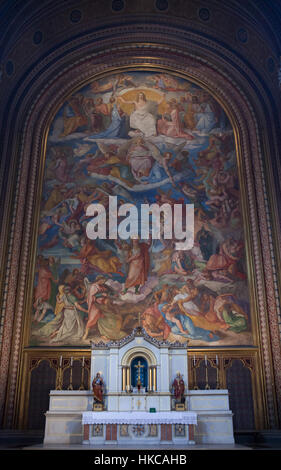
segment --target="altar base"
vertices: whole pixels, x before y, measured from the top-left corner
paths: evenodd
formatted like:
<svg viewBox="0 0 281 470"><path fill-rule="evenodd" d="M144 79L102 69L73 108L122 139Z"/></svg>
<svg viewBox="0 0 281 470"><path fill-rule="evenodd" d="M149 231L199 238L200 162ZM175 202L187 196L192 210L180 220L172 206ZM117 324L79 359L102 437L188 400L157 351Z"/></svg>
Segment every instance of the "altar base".
<svg viewBox="0 0 281 470"><path fill-rule="evenodd" d="M181 429L171 422L168 428L160 423L151 427L151 423L147 423L144 431L140 429L137 438L132 432L131 423L124 426L114 423L107 428L106 424L101 422L102 426L94 428L89 424L84 425L82 421L84 412L91 412L93 407L93 396L91 391L64 391L50 391L50 407L46 414L45 435L44 444L96 444L104 442L110 444L141 444L144 440L145 446L149 446L162 443L176 444L183 443L187 444L193 441L197 444L234 444L232 413L229 407L229 396L227 390L189 390L186 395L186 409L197 414L197 425L190 425L179 423L186 429ZM156 412L160 409L156 405L162 402L162 396L156 393L151 397L142 396L143 402L140 406L140 411L136 407L134 411L130 408L131 416L137 413L149 412L152 402ZM124 403L127 399L127 409L123 408L121 415L126 412L131 404L136 404L138 399L137 395L128 395L120 393L115 395L116 402ZM98 412L100 417L106 412ZM150 413L151 419L156 413ZM180 410L173 413L181 414ZM185 436L180 434L185 433Z"/></svg>
<svg viewBox="0 0 281 470"><path fill-rule="evenodd" d="M229 408L228 390L189 390L188 377L187 343L160 341L150 337L142 327L137 327L128 336L117 342L101 343L92 343L91 364L91 384L98 373L103 379L103 411L93 412L93 392L77 391L51 391L50 396L50 408L46 415L46 429L44 443L82 443L96 445L108 443L123 444L133 446L142 443L146 447L157 444L190 444L194 442L201 444L234 444L232 414ZM173 391L174 380L180 373L185 386L181 400L186 410L176 411L176 401ZM140 368L147 373L143 377L143 386L139 389L134 385L140 381Z"/></svg>

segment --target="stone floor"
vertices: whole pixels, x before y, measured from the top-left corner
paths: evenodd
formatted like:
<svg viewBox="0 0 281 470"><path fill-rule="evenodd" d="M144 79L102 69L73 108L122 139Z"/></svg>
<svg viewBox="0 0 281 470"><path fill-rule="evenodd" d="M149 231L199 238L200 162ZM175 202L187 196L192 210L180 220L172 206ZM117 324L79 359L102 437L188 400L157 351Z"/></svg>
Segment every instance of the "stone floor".
<svg viewBox="0 0 281 470"><path fill-rule="evenodd" d="M72 444L66 445L43 445L44 434L42 431L14 430L0 430L0 451L5 450L42 450L46 451L67 450L77 450L81 451L92 450L114 450L118 451L125 450L132 450L130 447L126 446L107 444L103 446L83 445ZM277 450L281 451L281 431L265 431L262 433L258 432L254 433L237 433L235 436L235 445L193 445L187 446L161 445L156 448L152 446L144 449L142 445L135 445L134 450L184 450L188 451L209 450L235 451L248 450Z"/></svg>

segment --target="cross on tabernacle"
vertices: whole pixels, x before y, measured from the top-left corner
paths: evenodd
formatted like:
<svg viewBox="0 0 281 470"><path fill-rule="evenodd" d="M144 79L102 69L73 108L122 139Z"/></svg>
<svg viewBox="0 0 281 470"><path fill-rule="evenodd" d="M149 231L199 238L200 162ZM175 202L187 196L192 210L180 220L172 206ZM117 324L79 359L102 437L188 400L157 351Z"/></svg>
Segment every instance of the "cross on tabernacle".
<svg viewBox="0 0 281 470"><path fill-rule="evenodd" d="M138 382L140 382L140 369L144 367L144 365L141 365L140 361L138 361L138 364L134 366L134 367L138 369Z"/></svg>

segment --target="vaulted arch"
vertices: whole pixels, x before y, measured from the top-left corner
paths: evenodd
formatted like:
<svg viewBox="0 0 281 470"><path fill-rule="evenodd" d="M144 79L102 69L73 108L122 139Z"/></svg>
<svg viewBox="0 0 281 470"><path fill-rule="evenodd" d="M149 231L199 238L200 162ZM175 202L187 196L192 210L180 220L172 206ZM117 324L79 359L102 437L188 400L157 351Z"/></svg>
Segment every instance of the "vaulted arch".
<svg viewBox="0 0 281 470"><path fill-rule="evenodd" d="M278 154L278 125L276 121L278 114L274 93L257 68L244 56L222 41L214 40L204 27L193 28L177 17L171 21L161 18L138 16L118 23L116 19L100 22L99 28L83 31L49 49L30 65L11 92L5 108L6 118L5 126L4 155L11 164L6 167L4 185L7 197L3 210L3 217L7 222L2 230L3 257L2 290L4 302L2 311L3 319L1 332L2 346L0 394L5 425L10 427L16 423L20 401L22 375L18 371L28 350L28 331L30 324L31 293L35 262L35 235L38 225L38 214L33 211L41 194L47 132L51 122L61 103L73 92L92 80L116 71L147 70L172 72L189 79L211 93L224 109L232 124L235 134L239 176L242 198L251 299L252 314L256 320L255 340L257 368L261 382L260 398L263 408L263 426L275 428L278 422L277 403L281 395L280 313L279 309L277 277L278 267L278 219L272 212L278 213L278 204L274 190L269 195L269 187L274 184L275 158Z"/></svg>

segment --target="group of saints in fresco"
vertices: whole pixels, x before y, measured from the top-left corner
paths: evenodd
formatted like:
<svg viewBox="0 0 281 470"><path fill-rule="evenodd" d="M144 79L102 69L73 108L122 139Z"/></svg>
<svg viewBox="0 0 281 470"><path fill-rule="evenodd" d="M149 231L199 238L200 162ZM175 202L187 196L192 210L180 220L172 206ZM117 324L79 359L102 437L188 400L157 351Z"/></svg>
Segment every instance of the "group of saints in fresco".
<svg viewBox="0 0 281 470"><path fill-rule="evenodd" d="M83 87L64 103L52 122L48 136L39 225L30 343L36 345L71 345L88 344L90 340L107 342L119 340L128 335L139 321L150 336L160 340L187 341L192 345L239 345L252 343L243 229L233 130L223 109L208 92L183 78L164 73L135 71L110 76L95 81ZM139 236L133 239L88 239L86 232L87 218L86 211L89 204L98 203L107 208L109 196L116 196L119 204L131 203L138 207L144 203L171 204L194 204L194 247L188 251L175 250L175 239L143 239Z"/></svg>

